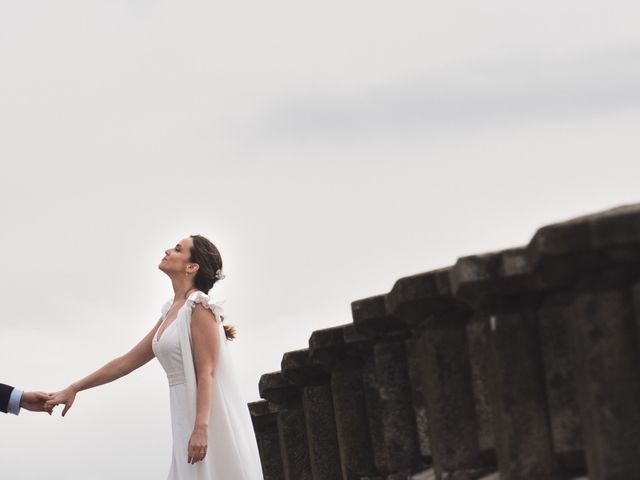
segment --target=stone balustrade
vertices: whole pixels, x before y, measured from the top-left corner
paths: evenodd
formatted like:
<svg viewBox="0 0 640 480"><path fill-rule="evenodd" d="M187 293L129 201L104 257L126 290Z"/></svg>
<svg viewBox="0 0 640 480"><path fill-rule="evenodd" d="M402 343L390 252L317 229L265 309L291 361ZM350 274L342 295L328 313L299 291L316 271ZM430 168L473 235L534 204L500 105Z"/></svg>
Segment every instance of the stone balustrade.
<svg viewBox="0 0 640 480"><path fill-rule="evenodd" d="M352 323L311 332L307 348L283 354L280 372L264 374L259 383L261 400L249 404L266 480L339 480L472 479L535 480L558 479L625 480L640 479L640 252L640 205L630 205L539 228L527 246L460 258L452 266L397 279L389 292L352 302Z"/></svg>

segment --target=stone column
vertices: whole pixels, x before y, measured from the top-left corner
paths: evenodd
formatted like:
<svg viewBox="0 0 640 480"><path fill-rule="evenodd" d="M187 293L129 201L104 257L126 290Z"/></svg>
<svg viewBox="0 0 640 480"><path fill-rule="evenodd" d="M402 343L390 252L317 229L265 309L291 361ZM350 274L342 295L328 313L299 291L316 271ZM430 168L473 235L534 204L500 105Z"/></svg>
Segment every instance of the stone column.
<svg viewBox="0 0 640 480"><path fill-rule="evenodd" d="M313 332L309 340L309 350L312 361L317 362L331 372L331 386L341 461L342 479L347 480L359 480L363 477L371 478L383 474L376 468L369 426L370 420L368 414L363 376L363 366L366 359L372 355L370 340L355 332L353 324L349 324Z"/></svg>
<svg viewBox="0 0 640 480"><path fill-rule="evenodd" d="M386 312L385 299L384 294L352 302L352 311L355 330L372 340L375 360L375 368L387 455L388 479L403 479L409 474L426 469L426 459L422 457L416 424L416 415L412 399L413 389L410 380L405 343L409 333L397 319Z"/></svg>
<svg viewBox="0 0 640 480"><path fill-rule="evenodd" d="M552 445L538 327L537 309L541 298L524 249L513 249L493 254L479 255L459 259L451 272L450 278L455 296L473 306L476 310L484 313L477 318L487 319L490 337L486 345L489 349L490 401L492 409L497 458L501 478L506 480L528 478L558 478L558 468Z"/></svg>
<svg viewBox="0 0 640 480"><path fill-rule="evenodd" d="M309 458L309 453L306 428L301 396L301 389L285 380L281 372L263 374L259 383L259 395L273 404L278 408L277 421L281 454L285 480L313 480Z"/></svg>
<svg viewBox="0 0 640 480"><path fill-rule="evenodd" d="M248 405L255 433L258 447L260 455L264 480L284 480L284 473L278 432L277 417L277 408L270 406L268 401L263 400L249 403Z"/></svg>
<svg viewBox="0 0 640 480"><path fill-rule="evenodd" d="M314 480L333 480L341 478L340 467L340 457L337 436L330 380L328 373L318 365L312 365L307 348L295 351L288 352L283 355L281 367L285 379L302 390L302 400L309 450L311 469Z"/></svg>
<svg viewBox="0 0 640 480"><path fill-rule="evenodd" d="M434 468L437 478L476 478L481 474L496 468L483 459L480 452L474 397L472 392L471 369L466 331L466 323L472 312L468 305L454 298L449 283L450 268L447 268L399 279L387 296L387 311L403 322L419 339L418 346L419 356L409 359L409 364L416 364L415 369L422 372L420 380L427 402L428 422Z"/></svg>
<svg viewBox="0 0 640 480"><path fill-rule="evenodd" d="M574 349L574 335L572 329L572 316L573 296L568 292L561 292L547 296L538 311L539 327L546 388L554 450L559 463L565 472L585 472L583 435L581 425L576 376L576 353Z"/></svg>
<svg viewBox="0 0 640 480"><path fill-rule="evenodd" d="M575 337L578 368L578 388L582 411L582 426L585 436L586 453L589 475L593 480L633 478L640 474L640 380L634 313L631 294L628 287L624 285L602 281L606 274L602 274L594 278L594 283L581 289L574 305L573 330Z"/></svg>
<svg viewBox="0 0 640 480"><path fill-rule="evenodd" d="M548 281L561 282L566 287L570 305L563 314L565 323L569 323L568 337L573 344L571 365L576 391L587 463L588 476L591 480L636 478L640 469L640 457L637 446L640 442L640 377L637 372L639 355L636 337L638 331L638 311L634 306L640 272L640 205L631 205L540 228L529 245L530 257L537 259L537 272Z"/></svg>

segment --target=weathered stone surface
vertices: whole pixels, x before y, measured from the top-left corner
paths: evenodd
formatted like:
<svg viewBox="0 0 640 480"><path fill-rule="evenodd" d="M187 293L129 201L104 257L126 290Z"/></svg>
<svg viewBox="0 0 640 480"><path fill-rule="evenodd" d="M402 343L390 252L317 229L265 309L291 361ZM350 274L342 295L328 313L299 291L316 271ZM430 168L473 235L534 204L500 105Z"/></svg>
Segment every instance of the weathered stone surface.
<svg viewBox="0 0 640 480"><path fill-rule="evenodd" d="M429 326L438 326L442 317L436 314L447 312L448 316L446 322L448 327L457 310L464 312L469 310L467 306L460 302L453 301L449 276L452 268L444 268L401 278L396 281L391 290L385 297L385 303L386 311L402 322L406 328L412 329Z"/></svg>
<svg viewBox="0 0 640 480"><path fill-rule="evenodd" d="M353 324L346 324L335 327L314 331L309 338L309 347L310 357L315 365L321 365L328 371L334 371L338 369L349 368L361 368L365 357L371 354L372 345L370 339L356 330Z"/></svg>
<svg viewBox="0 0 640 480"><path fill-rule="evenodd" d="M299 402L300 398L300 389L286 380L280 371L276 372L266 373L261 376L259 383L259 393L261 397L274 403L279 405Z"/></svg>
<svg viewBox="0 0 640 480"><path fill-rule="evenodd" d="M576 343L578 389L589 477L595 480L633 478L637 477L640 470L640 456L637 449L640 444L640 378L638 374L638 352L633 305L630 290L600 275L595 281L601 288L591 287L580 293L576 299L573 315L573 331Z"/></svg>
<svg viewBox="0 0 640 480"><path fill-rule="evenodd" d="M388 458L384 432L383 410L378 384L375 362L375 357L372 355L365 360L363 367L363 386L367 409L368 424L373 452L374 461L377 472L384 476L388 473Z"/></svg>
<svg viewBox="0 0 640 480"><path fill-rule="evenodd" d="M281 452L283 463L285 478L287 480L295 480L299 479L309 480L313 480L307 443L307 435L304 418L304 414L301 408L287 408L279 411L277 418Z"/></svg>
<svg viewBox="0 0 640 480"><path fill-rule="evenodd" d="M426 355L425 370L426 390L431 417L429 423L431 434L431 443L435 470L439 473L450 474L483 465L478 443L478 432L474 406L465 326L455 326L449 329L442 328L424 331L422 343Z"/></svg>
<svg viewBox="0 0 640 480"><path fill-rule="evenodd" d="M496 383L493 400L497 457L501 476L507 479L530 478L556 478L557 467L552 447L538 339L536 311L523 311L496 313L491 318L491 345Z"/></svg>
<svg viewBox="0 0 640 480"><path fill-rule="evenodd" d="M493 388L495 390L495 373L492 367L491 360L492 354L490 346L491 335L490 324L490 316L486 314L476 314L470 320L466 328L471 370L473 400L478 431L478 446L485 463L491 465L496 464L494 425L491 401Z"/></svg>
<svg viewBox="0 0 640 480"><path fill-rule="evenodd" d="M329 381L329 372L317 363L313 363L310 357L309 348L299 350L288 352L284 354L281 363L281 369L284 379L288 382L299 387L310 385L326 383Z"/></svg>
<svg viewBox="0 0 640 480"><path fill-rule="evenodd" d="M314 480L326 480L339 478L340 462L336 427L331 397L330 378L328 371L320 365L311 361L308 348L285 353L281 362L282 373L284 378L301 389L302 393L302 404L309 451L309 460Z"/></svg>
<svg viewBox="0 0 640 480"><path fill-rule="evenodd" d="M386 311L386 303L383 295L357 301L352 303L353 320L356 331L371 338L374 342L375 374L382 417L386 451L388 475L392 476L397 474L404 475L423 469L425 465L425 459L421 456L420 445L417 431L415 410L412 401L413 393L407 366L407 354L404 341L410 334L405 325Z"/></svg>
<svg viewBox="0 0 640 480"><path fill-rule="evenodd" d="M592 248L598 249L640 244L640 204L636 204L618 207L596 214L590 217L590 238Z"/></svg>
<svg viewBox="0 0 640 480"><path fill-rule="evenodd" d="M375 296L355 301L351 304L353 323L355 327L355 331L372 339L384 339L390 336L395 335L405 338L409 336L409 332L404 324L395 317L388 315L386 308L386 295Z"/></svg>
<svg viewBox="0 0 640 480"><path fill-rule="evenodd" d="M400 340L386 342L375 343L374 349L376 369L380 399L382 407L384 434L387 451L388 472L409 473L420 469L422 463L415 422L415 417L411 397L411 389L406 364L406 354L404 342Z"/></svg>
<svg viewBox="0 0 640 480"><path fill-rule="evenodd" d="M575 367L570 313L572 296L566 292L548 296L538 313L546 391L554 450L559 462L566 471L584 470L584 446L582 438L575 373Z"/></svg>
<svg viewBox="0 0 640 480"><path fill-rule="evenodd" d="M307 437L304 414L302 410L301 392L300 388L287 382L281 372L273 372L262 375L259 384L259 390L261 397L274 404L277 408L277 423L280 449L285 480L312 480Z"/></svg>
<svg viewBox="0 0 640 480"><path fill-rule="evenodd" d="M421 336L416 332L414 335L405 341L405 347L407 354L407 366L410 383L412 390L412 402L414 409L416 420L416 425L421 455L425 460L426 463L432 463L432 453L429 426L429 416L428 411L425 379L426 373L425 353L422 348Z"/></svg>
<svg viewBox="0 0 640 480"><path fill-rule="evenodd" d="M640 203L540 227L527 246L460 258L454 266L398 279L389 293L352 302L353 323L313 333L308 350L289 352L283 358L282 373L265 374L260 382L260 394L270 402L250 406L261 455L279 450L274 444L274 414L277 420L281 465L285 478L309 478L399 480L426 478L455 480L498 479L640 479L640 375L636 374L640 357ZM278 462L271 462L264 470L277 479Z"/></svg>
<svg viewBox="0 0 640 480"><path fill-rule="evenodd" d="M414 388L414 405L418 413L423 409L428 419L428 426L431 440L429 453L433 458L435 470L439 476L454 475L472 468L483 467L485 463L480 455L476 417L472 392L471 376L465 325L471 312L468 305L453 297L450 282L451 269L447 268L403 278L397 281L387 297L387 311L398 318L413 331L413 337L405 342L409 352L409 370ZM420 379L414 378L420 371Z"/></svg>
<svg viewBox="0 0 640 480"><path fill-rule="evenodd" d="M451 270L449 277L453 294L458 299L466 302L476 310L491 309L508 299L516 306L520 300L520 296L526 297L524 301L529 301L529 297L535 292L541 292L551 287L535 274L534 268L529 259L529 251L525 248L520 247L502 251L470 256L459 258Z"/></svg>
<svg viewBox="0 0 640 480"><path fill-rule="evenodd" d="M371 443L362 375L362 371L358 369L345 369L334 372L331 379L331 385L342 466L342 478L346 480L358 480L364 476L373 476L378 473L374 461L372 443Z"/></svg>
<svg viewBox="0 0 640 480"><path fill-rule="evenodd" d="M466 257L458 260L450 275L454 291L477 309L477 314L488 316L490 329L489 348L489 367L488 380L498 464L501 475L506 478L553 478L558 475L558 467L552 445L538 332L536 309L548 285L538 279L530 262L526 249L518 248L490 254ZM483 358L486 354L476 349L483 344L476 344L473 357ZM480 338L474 337L474 342Z"/></svg>
<svg viewBox="0 0 640 480"><path fill-rule="evenodd" d="M277 409L270 405L269 402L263 400L254 402L248 404L249 410L256 435L256 439L261 460L264 480L280 480L284 479L284 473L278 433L277 418Z"/></svg>
<svg viewBox="0 0 640 480"><path fill-rule="evenodd" d="M330 384L306 386L303 391L303 403L305 419L308 432L309 452L314 480L332 480L341 478L340 465L340 458L332 399Z"/></svg>
<svg viewBox="0 0 640 480"><path fill-rule="evenodd" d="M640 204L623 206L557 223L540 228L533 237L527 248L528 256L539 277L545 281L558 287L565 287L574 284L581 276L587 272L618 265L627 266L640 262L640 249L637 248L640 243L638 232L640 221Z"/></svg>
<svg viewBox="0 0 640 480"><path fill-rule="evenodd" d="M331 387L342 471L342 478L346 480L359 479L366 476L370 477L381 473L376 468L369 426L368 409L366 402L362 368L366 359L372 355L371 344L367 338L355 332L353 325L349 324L313 332L309 341L311 358L331 371Z"/></svg>

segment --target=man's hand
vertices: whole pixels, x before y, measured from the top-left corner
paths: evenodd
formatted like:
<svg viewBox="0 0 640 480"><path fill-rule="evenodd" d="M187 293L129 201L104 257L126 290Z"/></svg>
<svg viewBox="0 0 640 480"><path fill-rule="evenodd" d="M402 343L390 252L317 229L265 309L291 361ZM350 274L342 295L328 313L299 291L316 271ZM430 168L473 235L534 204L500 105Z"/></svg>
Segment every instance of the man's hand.
<svg viewBox="0 0 640 480"><path fill-rule="evenodd" d="M54 406L46 407L45 408L45 404L50 398L49 394L42 392L23 392L20 402L20 407L25 409L36 412L47 412L50 416Z"/></svg>

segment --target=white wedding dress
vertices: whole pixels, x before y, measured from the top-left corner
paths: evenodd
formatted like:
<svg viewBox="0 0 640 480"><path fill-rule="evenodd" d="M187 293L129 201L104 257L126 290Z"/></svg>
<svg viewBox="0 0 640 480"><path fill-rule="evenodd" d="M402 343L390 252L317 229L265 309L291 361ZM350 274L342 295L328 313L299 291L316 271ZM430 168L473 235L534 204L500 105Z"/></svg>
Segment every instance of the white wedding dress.
<svg viewBox="0 0 640 480"><path fill-rule="evenodd" d="M203 292L197 291L190 295L178 312L176 319L167 326L158 339L157 333L152 342L153 351L167 374L170 390L170 403L173 443L173 453L168 480L264 480L255 436L247 404L240 390L221 319L222 308L211 301ZM188 463L188 443L194 427L196 408L196 378L191 346L191 314L194 303L201 303L213 311L219 334L219 352L214 372L211 410L208 431L208 449L204 460L193 465ZM171 304L170 300L162 308L163 321Z"/></svg>

